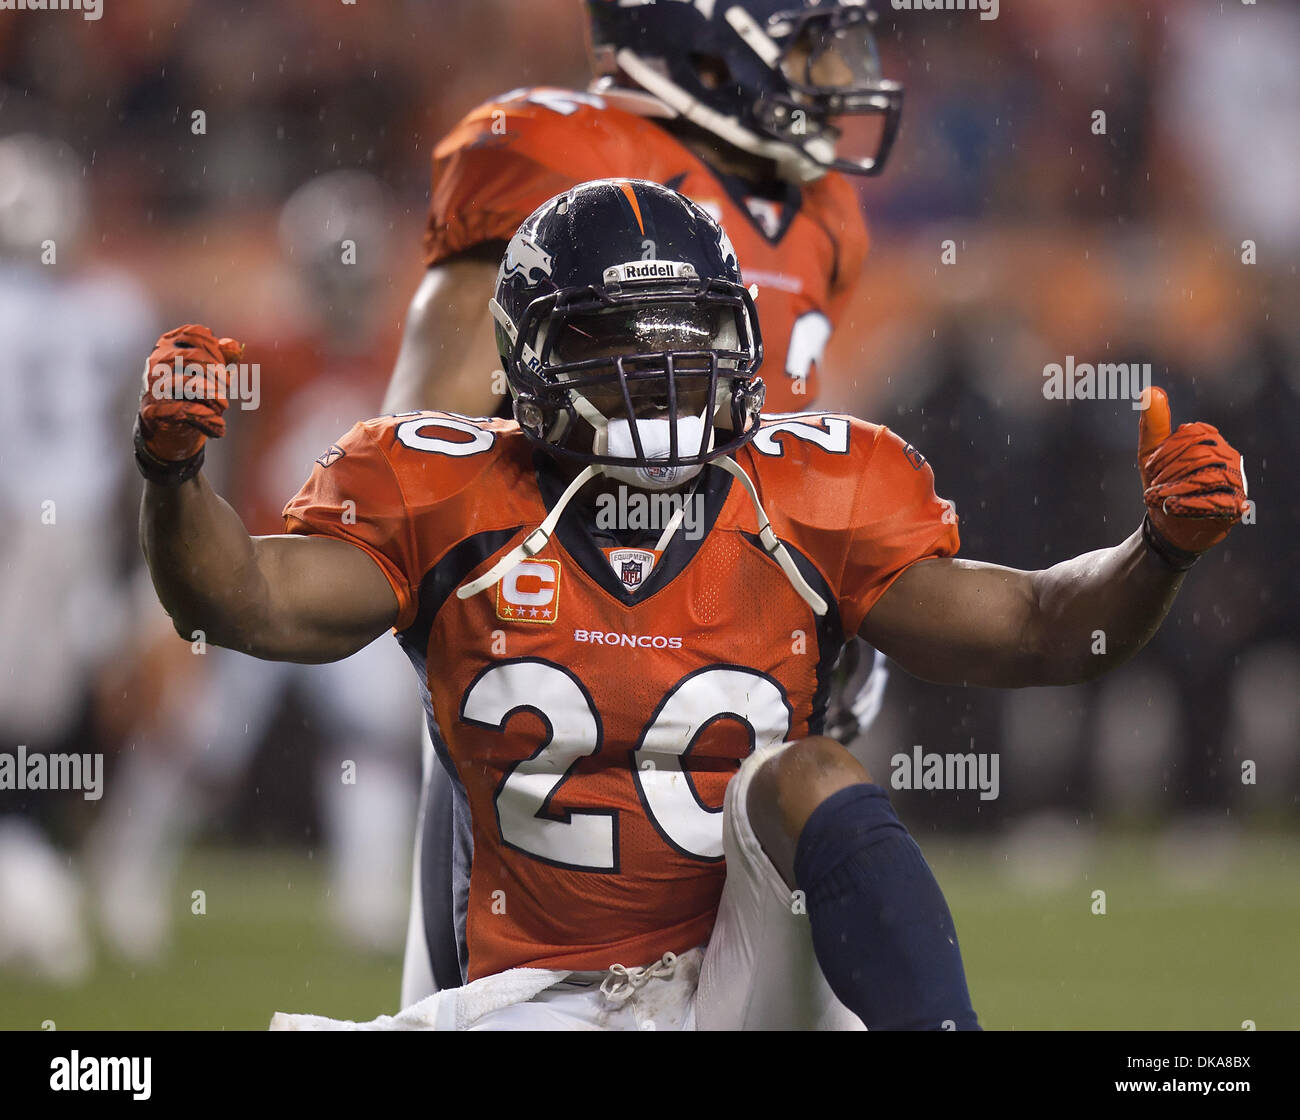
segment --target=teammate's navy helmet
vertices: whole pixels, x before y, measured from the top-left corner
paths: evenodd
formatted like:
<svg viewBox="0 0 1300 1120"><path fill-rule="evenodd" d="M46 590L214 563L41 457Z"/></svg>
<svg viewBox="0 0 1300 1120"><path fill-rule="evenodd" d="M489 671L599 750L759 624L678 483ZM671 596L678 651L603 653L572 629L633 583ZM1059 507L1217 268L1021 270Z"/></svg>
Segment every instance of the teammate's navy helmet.
<svg viewBox="0 0 1300 1120"><path fill-rule="evenodd" d="M872 175L881 172L898 129L903 93L901 84L883 78L872 28L877 16L864 0L726 0L716 2L668 2L629 4L624 0L587 0L597 69L608 75L624 77L657 97L683 117L741 149L776 160L802 179L812 179L829 169ZM854 118L872 134L854 142ZM859 155L846 152L851 142L860 145Z"/></svg>
<svg viewBox="0 0 1300 1120"><path fill-rule="evenodd" d="M638 471L640 485L673 485L707 462L735 450L754 436L765 389L756 374L763 354L754 300L743 285L734 249L724 231L705 211L673 190L648 181L611 179L583 183L543 204L516 232L503 259L491 309L497 324L497 340L521 429L532 441L565 458Z"/></svg>

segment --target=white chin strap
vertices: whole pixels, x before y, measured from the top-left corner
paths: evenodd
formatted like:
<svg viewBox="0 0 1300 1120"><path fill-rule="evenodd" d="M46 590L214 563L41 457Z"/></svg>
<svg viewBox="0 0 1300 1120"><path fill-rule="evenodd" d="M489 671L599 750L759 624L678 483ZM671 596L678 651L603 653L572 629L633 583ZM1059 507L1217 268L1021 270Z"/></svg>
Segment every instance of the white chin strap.
<svg viewBox="0 0 1300 1120"><path fill-rule="evenodd" d="M485 573L457 590L457 598L465 600L496 585L520 562L537 554L546 547L565 508L576 493L590 480L600 474L619 469L592 463L585 467L572 481L539 527L505 555ZM741 482L755 509L759 526L759 537L764 548L776 562L794 589L814 613L819 617L827 614L828 606L797 569L787 548L775 535L752 481L742 467L728 456L713 461ZM683 507L660 540L657 548L663 549L683 512Z"/></svg>
<svg viewBox="0 0 1300 1120"><path fill-rule="evenodd" d="M736 461L728 456L714 461L716 465L727 471L741 483L753 504L759 525L759 537L764 548L777 563L794 589L817 616L825 616L828 611L828 606L824 599L817 593L797 569L787 548L776 536L750 477Z"/></svg>
<svg viewBox="0 0 1300 1120"><path fill-rule="evenodd" d="M458 588L456 596L463 601L494 586L519 563L535 555L545 548L567 504L583 485L602 472L603 468L598 463L587 466L574 478L543 522L518 545L507 553L490 569L480 577Z"/></svg>

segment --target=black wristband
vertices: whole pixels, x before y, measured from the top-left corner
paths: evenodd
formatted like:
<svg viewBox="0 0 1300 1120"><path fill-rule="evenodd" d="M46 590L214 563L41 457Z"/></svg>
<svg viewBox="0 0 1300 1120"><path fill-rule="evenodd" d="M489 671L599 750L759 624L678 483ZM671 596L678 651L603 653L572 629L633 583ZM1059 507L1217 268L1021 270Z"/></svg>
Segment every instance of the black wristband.
<svg viewBox="0 0 1300 1120"><path fill-rule="evenodd" d="M140 418L137 414L133 432L134 453L137 466L141 474L147 481L166 487L177 487L195 476L204 464L205 448L201 447L196 454L186 459L172 462L159 459L148 450L142 430Z"/></svg>
<svg viewBox="0 0 1300 1120"><path fill-rule="evenodd" d="M1200 557L1200 553L1192 552L1178 548L1163 538L1155 528L1148 513L1144 518L1142 529L1143 539L1146 545L1167 567L1179 572L1184 572L1190 569Z"/></svg>

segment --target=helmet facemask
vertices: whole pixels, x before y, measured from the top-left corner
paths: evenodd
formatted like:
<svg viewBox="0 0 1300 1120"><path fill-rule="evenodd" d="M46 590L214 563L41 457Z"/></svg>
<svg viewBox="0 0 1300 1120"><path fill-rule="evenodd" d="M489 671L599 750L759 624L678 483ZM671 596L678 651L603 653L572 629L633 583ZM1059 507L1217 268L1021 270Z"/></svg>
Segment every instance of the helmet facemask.
<svg viewBox="0 0 1300 1120"><path fill-rule="evenodd" d="M796 147L822 168L857 174L877 174L883 167L897 133L901 111L902 85L884 78L873 31L876 13L865 7L836 7L789 12L773 18L767 32L783 45L778 64L789 91L760 99L753 110L764 133Z"/></svg>
<svg viewBox="0 0 1300 1120"><path fill-rule="evenodd" d="M899 127L903 86L883 77L873 30L877 17L872 9L851 0L782 11L777 3L719 5L715 13L677 11L677 5L636 6L629 9L592 3L597 57L609 79L630 83L655 98L674 114L739 149L774 162L782 176L798 182L812 182L831 170L871 176L882 172Z"/></svg>
<svg viewBox="0 0 1300 1120"><path fill-rule="evenodd" d="M709 461L735 450L754 435L763 395L762 382L754 376L761 358L761 343L751 296L742 286L717 279L706 281L638 281L560 291L533 301L522 317L509 361L520 375L521 389L516 392L515 413L525 434L557 455L578 462L603 465L603 474L645 489L669 489L689 481Z"/></svg>

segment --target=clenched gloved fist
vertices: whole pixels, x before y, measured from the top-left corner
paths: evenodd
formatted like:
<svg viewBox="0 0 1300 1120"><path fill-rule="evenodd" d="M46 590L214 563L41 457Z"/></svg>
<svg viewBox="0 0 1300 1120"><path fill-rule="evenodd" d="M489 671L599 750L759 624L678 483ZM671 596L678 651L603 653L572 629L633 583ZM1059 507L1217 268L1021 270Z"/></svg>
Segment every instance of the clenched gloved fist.
<svg viewBox="0 0 1300 1120"><path fill-rule="evenodd" d="M228 406L226 364L239 361L244 345L230 338L217 339L207 326L190 324L170 330L159 338L145 368L140 406L134 433L136 458L142 474L150 481L175 486L193 476L201 466L206 438L220 438L225 432L224 412Z"/></svg>

